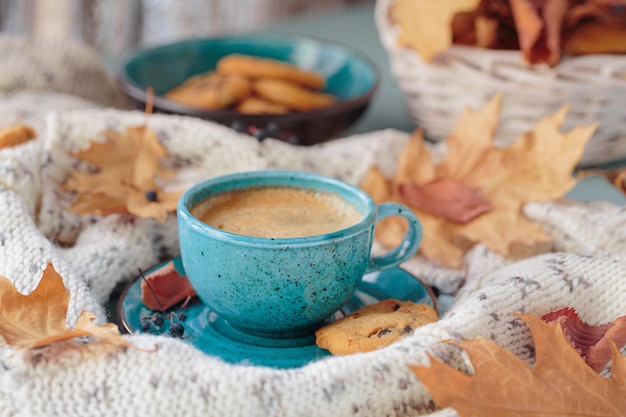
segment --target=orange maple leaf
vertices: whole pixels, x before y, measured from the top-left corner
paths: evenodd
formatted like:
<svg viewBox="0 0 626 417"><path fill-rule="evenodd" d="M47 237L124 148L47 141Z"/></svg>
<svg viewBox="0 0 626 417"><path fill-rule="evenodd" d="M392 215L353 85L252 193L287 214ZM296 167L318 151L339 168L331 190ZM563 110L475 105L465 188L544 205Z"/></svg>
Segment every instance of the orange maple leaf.
<svg viewBox="0 0 626 417"><path fill-rule="evenodd" d="M468 355L475 373L470 376L439 361L429 355L431 366L409 366L426 387L438 407L452 407L463 417L571 416L626 416L626 358L620 354L617 348L612 343L612 374L610 379L604 378L590 368L564 337L560 326L552 326L545 323L539 318L527 313L518 316L527 323L533 335L535 343L536 360L533 368L509 351L486 339L463 341L457 343Z"/></svg>
<svg viewBox="0 0 626 417"><path fill-rule="evenodd" d="M92 336L103 342L114 345L133 347L120 334L118 327L113 322L102 325L94 324L95 314L84 310L79 317L73 330L66 327L66 318L70 297L70 293L64 286L62 279L50 263L43 273L42 278L35 290L27 295L20 294L6 277L0 277L0 336L9 345L24 349L31 349L45 346L58 342L85 336Z"/></svg>
<svg viewBox="0 0 626 417"><path fill-rule="evenodd" d="M184 300L188 300L196 296L196 294L187 277L179 273L176 269L172 260L158 269L143 277L140 285L141 289L141 300L149 309L159 311L164 311Z"/></svg>
<svg viewBox="0 0 626 417"><path fill-rule="evenodd" d="M529 132L523 135L508 148L500 148L493 145L501 104L501 95L496 95L481 111L466 109L460 117L456 127L446 141L446 154L439 163L434 162L419 129L415 132L399 157L396 173L391 180L387 180L379 169L373 168L360 185L378 204L387 201L399 201L409 205L419 217L424 230L424 238L419 251L426 257L455 268L462 266L464 254L479 241L493 251L506 256L521 258L550 250L553 242L539 224L532 222L523 215L522 208L526 203L560 198L577 183L572 173L583 154L584 148L597 126L577 127L564 134L560 131L568 109L563 108L553 115L543 119ZM451 221L436 211L424 211L423 206L415 207L410 199L402 199L402 185L422 186L443 178L451 178L461 182L484 199L491 209L464 223ZM376 227L376 237L383 245L391 247L400 243L406 227L400 218L387 218ZM473 204L457 204L458 207L472 209Z"/></svg>
<svg viewBox="0 0 626 417"><path fill-rule="evenodd" d="M73 156L97 168L95 172L73 172L61 188L75 192L79 195L69 210L79 214L96 214L105 215L117 213L128 213L145 218L153 218L164 222L168 213L174 211L182 191L164 192L155 182L155 178L170 178L174 173L163 168L160 160L167 155L167 151L159 142L156 134L144 126L126 128L124 133L109 131L105 132L106 142L91 142L89 148L76 152Z"/></svg>

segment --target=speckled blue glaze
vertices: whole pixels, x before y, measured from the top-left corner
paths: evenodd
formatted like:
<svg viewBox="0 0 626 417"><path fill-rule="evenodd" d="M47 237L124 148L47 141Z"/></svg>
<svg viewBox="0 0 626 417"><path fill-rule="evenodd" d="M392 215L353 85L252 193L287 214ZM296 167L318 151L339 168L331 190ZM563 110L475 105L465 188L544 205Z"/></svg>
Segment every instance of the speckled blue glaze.
<svg viewBox="0 0 626 417"><path fill-rule="evenodd" d="M179 239L182 260L187 276L202 302L237 330L264 337L291 338L309 334L345 303L355 291L365 273L396 266L414 254L421 243L422 231L419 221L407 207L393 203L377 206L369 196L358 188L336 179L300 171L255 171L227 175L206 180L188 189L180 199L177 210ZM364 216L363 220L354 226L327 234L295 238L270 239L233 234L207 225L191 215L189 209L210 196L231 190L264 186L283 186L318 190L337 194L352 205ZM394 250L380 257L369 259L374 227L377 221L391 215L398 215L409 219L409 231L403 242Z"/></svg>

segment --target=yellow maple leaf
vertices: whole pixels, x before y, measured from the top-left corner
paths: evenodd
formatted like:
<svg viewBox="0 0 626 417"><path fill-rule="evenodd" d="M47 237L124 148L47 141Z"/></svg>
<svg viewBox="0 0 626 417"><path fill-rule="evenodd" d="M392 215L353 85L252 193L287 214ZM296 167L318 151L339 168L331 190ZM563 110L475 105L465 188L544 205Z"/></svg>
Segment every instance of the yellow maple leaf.
<svg viewBox="0 0 626 417"><path fill-rule="evenodd" d="M479 5L481 0L449 0L443 1L421 0L395 0L393 4L394 17L401 28L398 40L399 45L410 47L416 50L424 60L431 61L437 53L445 51L452 45L453 37L452 20L460 12L475 10Z"/></svg>
<svg viewBox="0 0 626 417"><path fill-rule="evenodd" d="M7 343L12 346L24 349L31 349L45 346L58 342L85 336L92 336L105 343L120 346L131 346L120 334L118 327L113 322L102 325L92 323L95 318L93 313L84 310L79 317L74 328L68 329L66 325L66 317L71 293L64 286L62 279L50 263L45 270L37 288L27 295L20 294L6 277L0 277L0 336Z"/></svg>
<svg viewBox="0 0 626 417"><path fill-rule="evenodd" d="M615 345L611 343L612 357L611 379L600 376L589 366L564 337L561 327L547 324L537 317L527 314L520 314L521 318L527 323L534 337L536 360L533 368L509 351L486 339L462 341L457 344L468 354L474 370L472 377L441 362L429 355L431 366L409 366L429 391L438 407L452 407L463 417L570 416L626 416L626 358L620 354Z"/></svg>
<svg viewBox="0 0 626 417"><path fill-rule="evenodd" d="M462 267L464 254L475 244L480 242L493 251L506 256L521 258L551 250L552 240L541 227L524 216L522 210L525 203L561 198L577 183L572 173L583 154L585 146L597 126L577 127L565 133L560 132L567 112L566 107L538 122L533 130L523 135L508 148L494 147L493 142L501 106L501 95L496 95L481 111L466 109L460 117L455 128L446 141L446 155L435 165L420 130L414 133L398 159L397 171L391 180L386 180L380 170L372 169L360 186L378 202L399 201L409 205L419 217L424 230L424 237L420 250L424 256L454 268ZM454 222L432 211L425 211L400 193L401 185L422 186L431 184L433 180L449 178L462 183L485 200L491 209L463 223ZM376 231L376 238L386 246L394 246L400 243L406 226L401 220L390 218L380 223Z"/></svg>
<svg viewBox="0 0 626 417"><path fill-rule="evenodd" d="M77 192L77 198L68 210L81 214L95 214L106 215L116 213L128 213L145 218L153 218L164 222L168 213L174 211L182 191L166 192L155 184L156 177L169 178L174 172L162 168L161 159L167 155L167 151L159 142L156 133L143 126L127 128L124 133L109 131L105 132L106 142L91 142L89 148L76 152L73 156L88 163L96 168L95 172L73 172L63 185L63 189Z"/></svg>

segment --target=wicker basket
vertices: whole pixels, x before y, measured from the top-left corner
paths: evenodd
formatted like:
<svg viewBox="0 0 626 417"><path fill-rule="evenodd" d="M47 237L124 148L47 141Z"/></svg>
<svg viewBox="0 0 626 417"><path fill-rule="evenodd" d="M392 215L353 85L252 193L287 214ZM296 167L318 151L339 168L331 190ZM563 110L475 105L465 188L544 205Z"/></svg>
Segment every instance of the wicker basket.
<svg viewBox="0 0 626 417"><path fill-rule="evenodd" d="M571 107L563 129L568 130L575 126L599 122L599 128L587 146L582 165L600 164L626 158L626 55L591 55L565 58L553 68L543 65L530 66L524 62L520 51L500 51L461 46L455 46L438 56L434 62L428 64L412 49L401 47L396 43L399 30L392 20L390 10L393 0L377 0L375 12L376 23L381 41L389 56L392 74L404 93L408 112L414 123L423 128L428 138L435 141L445 139L453 128L455 120L465 107L480 108L497 92L503 92L503 108L495 141L499 145L508 145L523 133L529 131L541 118L554 112L567 103Z"/></svg>

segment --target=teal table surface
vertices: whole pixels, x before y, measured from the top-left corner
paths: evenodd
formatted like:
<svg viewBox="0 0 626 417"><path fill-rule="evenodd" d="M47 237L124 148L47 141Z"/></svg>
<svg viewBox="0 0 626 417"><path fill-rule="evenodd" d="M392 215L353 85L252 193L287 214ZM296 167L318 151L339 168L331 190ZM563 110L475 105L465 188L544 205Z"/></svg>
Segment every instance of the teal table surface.
<svg viewBox="0 0 626 417"><path fill-rule="evenodd" d="M368 58L376 65L381 77L380 86L365 115L350 129L343 134L349 135L391 128L409 132L415 127L409 118L405 109L402 93L392 77L388 63L387 54L380 42L374 21L374 7L370 5L353 7L337 12L329 12L283 21L266 29L263 33L278 33L297 34L310 36L339 43L352 48Z"/></svg>
<svg viewBox="0 0 626 417"><path fill-rule="evenodd" d="M367 57L376 64L381 76L380 87L365 115L351 129L344 133L345 136L390 128L411 133L415 128L405 109L403 94L395 82L391 74L387 54L380 42L374 19L374 5L366 5L353 7L337 12L319 14L283 21L266 29L262 33L284 33L306 35L340 43L353 48ZM617 204L626 204L626 197L601 177L586 177L567 196L578 201L606 201ZM612 163L604 168L626 167L626 160Z"/></svg>

